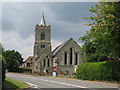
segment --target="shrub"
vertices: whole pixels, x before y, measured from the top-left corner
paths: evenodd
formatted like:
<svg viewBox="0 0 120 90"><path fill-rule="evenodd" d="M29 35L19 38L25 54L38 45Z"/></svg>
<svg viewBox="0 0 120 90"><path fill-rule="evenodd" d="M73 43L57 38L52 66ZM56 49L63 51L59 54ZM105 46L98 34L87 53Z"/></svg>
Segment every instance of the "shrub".
<svg viewBox="0 0 120 90"><path fill-rule="evenodd" d="M90 63L85 63L81 65L80 66L77 71L76 77L79 79L86 80L98 80L113 81L120 81L120 61L106 61L102 62L98 62Z"/></svg>
<svg viewBox="0 0 120 90"><path fill-rule="evenodd" d="M18 67L17 72L22 73L23 73L27 72L32 73L32 69L30 68L19 68Z"/></svg>
<svg viewBox="0 0 120 90"><path fill-rule="evenodd" d="M2 61L2 83L4 81L5 77L5 63L6 62Z"/></svg>

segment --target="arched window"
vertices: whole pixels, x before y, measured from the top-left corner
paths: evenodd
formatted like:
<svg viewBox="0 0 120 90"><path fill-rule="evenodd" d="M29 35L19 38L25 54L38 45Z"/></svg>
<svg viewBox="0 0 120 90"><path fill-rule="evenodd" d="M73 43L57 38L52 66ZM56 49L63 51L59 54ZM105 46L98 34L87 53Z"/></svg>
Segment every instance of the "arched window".
<svg viewBox="0 0 120 90"><path fill-rule="evenodd" d="M67 53L65 51L64 56L64 64L67 64Z"/></svg>
<svg viewBox="0 0 120 90"><path fill-rule="evenodd" d="M45 45L41 45L41 48L45 48Z"/></svg>
<svg viewBox="0 0 120 90"><path fill-rule="evenodd" d="M45 40L45 35L43 31L41 34L41 40Z"/></svg>
<svg viewBox="0 0 120 90"><path fill-rule="evenodd" d="M36 71L38 69L38 65L36 65Z"/></svg>
<svg viewBox="0 0 120 90"><path fill-rule="evenodd" d="M70 48L70 66L72 63L72 48Z"/></svg>
<svg viewBox="0 0 120 90"><path fill-rule="evenodd" d="M50 60L48 58L47 65L49 68L50 66Z"/></svg>
<svg viewBox="0 0 120 90"><path fill-rule="evenodd" d="M76 51L75 56L75 65L79 64L78 63L78 53Z"/></svg>
<svg viewBox="0 0 120 90"><path fill-rule="evenodd" d="M46 66L46 62L44 58L44 68Z"/></svg>

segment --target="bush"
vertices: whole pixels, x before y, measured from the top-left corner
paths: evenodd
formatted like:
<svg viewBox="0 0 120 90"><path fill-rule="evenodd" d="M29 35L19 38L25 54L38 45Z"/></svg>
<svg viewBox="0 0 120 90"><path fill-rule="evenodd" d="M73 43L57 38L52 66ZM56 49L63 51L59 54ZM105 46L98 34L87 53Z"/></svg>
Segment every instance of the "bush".
<svg viewBox="0 0 120 90"><path fill-rule="evenodd" d="M32 69L30 68L19 68L17 71L17 72L22 73L27 72L32 73Z"/></svg>
<svg viewBox="0 0 120 90"><path fill-rule="evenodd" d="M120 81L120 61L105 61L107 62L103 61L105 62L101 62L89 63L85 63L81 65L80 66L77 71L76 77L79 79L86 80L98 80L113 81Z"/></svg>
<svg viewBox="0 0 120 90"><path fill-rule="evenodd" d="M2 61L2 83L4 81L5 77L5 63L6 62Z"/></svg>

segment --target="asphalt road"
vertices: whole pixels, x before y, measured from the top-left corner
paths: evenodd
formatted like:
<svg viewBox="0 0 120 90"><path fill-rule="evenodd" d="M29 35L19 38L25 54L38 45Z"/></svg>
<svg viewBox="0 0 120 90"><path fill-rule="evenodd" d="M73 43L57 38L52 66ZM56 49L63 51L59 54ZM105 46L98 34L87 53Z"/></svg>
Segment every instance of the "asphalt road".
<svg viewBox="0 0 120 90"><path fill-rule="evenodd" d="M7 78L11 78L23 81L24 82L29 84L34 88L40 89L41 88L45 88L49 89L52 88L57 88L53 90L58 90L60 88L62 88L62 90L64 89L67 90L65 89L71 90L71 89L75 90L75 89L79 90L83 89L82 90L120 90L120 89L118 89L118 85L117 84L103 83L90 81L86 81L74 79L69 79L63 78L53 77L37 76L26 75L20 74L11 73L7 73L6 76ZM54 89L50 89L52 90Z"/></svg>

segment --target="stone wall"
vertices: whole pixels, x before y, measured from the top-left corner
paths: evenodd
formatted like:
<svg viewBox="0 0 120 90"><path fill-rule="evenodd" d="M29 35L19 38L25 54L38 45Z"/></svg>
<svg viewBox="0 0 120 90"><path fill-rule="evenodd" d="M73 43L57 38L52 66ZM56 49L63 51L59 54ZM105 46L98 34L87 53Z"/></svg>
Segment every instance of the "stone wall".
<svg viewBox="0 0 120 90"><path fill-rule="evenodd" d="M55 56L55 58L56 56L58 63L59 61L58 66L59 71L63 72L67 71L70 73L68 74L73 74L74 72L74 66L76 65L75 62L75 53L79 53L78 54L77 58L78 56L77 65L78 67L80 64L80 49L81 49L79 45L72 39L70 39L57 53ZM72 64L70 64L70 48L72 48ZM64 56L66 51L67 55L67 64L65 64L65 57Z"/></svg>
<svg viewBox="0 0 120 90"><path fill-rule="evenodd" d="M33 54L34 58L33 61L32 72L34 72L41 73L47 70L51 70L48 68L52 67L52 59L51 44L51 30L50 26L45 26L47 25L44 26L40 25L36 25L35 30L35 37L34 52L34 56ZM47 63L48 65L48 59L50 63L49 62L49 67L48 67ZM44 59L45 61L45 67L44 64Z"/></svg>
<svg viewBox="0 0 120 90"><path fill-rule="evenodd" d="M64 66L61 65L59 66L57 66L58 75L59 74L68 74L72 75L74 72L74 67L69 65L70 66L66 65L62 65Z"/></svg>
<svg viewBox="0 0 120 90"><path fill-rule="evenodd" d="M78 65L81 63L79 62L80 58L80 46L79 46L72 40L70 41L64 46L63 45L63 49L62 47L57 53L56 56L59 61L60 66L61 65L64 65L64 53L67 52L67 65L70 65L70 60L69 62L70 58L70 48L72 48L72 53L73 51L72 56L73 56L72 59L72 65L75 65L74 61L75 63L75 52L79 53L78 54L78 64L76 65Z"/></svg>

